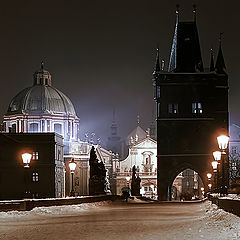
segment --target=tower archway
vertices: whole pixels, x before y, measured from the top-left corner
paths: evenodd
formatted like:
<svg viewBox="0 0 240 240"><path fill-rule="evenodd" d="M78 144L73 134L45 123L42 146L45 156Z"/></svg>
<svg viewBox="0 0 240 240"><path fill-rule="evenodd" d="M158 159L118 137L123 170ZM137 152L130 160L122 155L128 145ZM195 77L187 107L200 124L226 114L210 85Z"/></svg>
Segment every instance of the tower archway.
<svg viewBox="0 0 240 240"><path fill-rule="evenodd" d="M187 168L179 173L172 182L171 186L170 184L170 189L169 200L181 201L184 200L198 200L203 198L204 197L205 189L207 190L204 186L203 182L201 178L197 172L189 168Z"/></svg>

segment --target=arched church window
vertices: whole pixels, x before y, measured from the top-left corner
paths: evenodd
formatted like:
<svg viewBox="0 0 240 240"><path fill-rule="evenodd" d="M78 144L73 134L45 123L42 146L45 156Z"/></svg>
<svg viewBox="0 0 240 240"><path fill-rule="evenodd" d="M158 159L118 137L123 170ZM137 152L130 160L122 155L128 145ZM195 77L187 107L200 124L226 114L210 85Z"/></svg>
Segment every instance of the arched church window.
<svg viewBox="0 0 240 240"><path fill-rule="evenodd" d="M55 124L54 125L54 132L56 132L56 133L61 135L62 133L62 125L57 123Z"/></svg>
<svg viewBox="0 0 240 240"><path fill-rule="evenodd" d="M29 128L29 132L38 132L38 123L30 123Z"/></svg>

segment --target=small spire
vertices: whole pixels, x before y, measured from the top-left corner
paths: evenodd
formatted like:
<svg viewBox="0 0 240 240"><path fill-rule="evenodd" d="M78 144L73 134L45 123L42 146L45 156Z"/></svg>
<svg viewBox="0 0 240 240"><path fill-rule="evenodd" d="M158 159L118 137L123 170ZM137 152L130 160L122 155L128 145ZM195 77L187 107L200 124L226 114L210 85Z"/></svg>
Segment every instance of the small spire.
<svg viewBox="0 0 240 240"><path fill-rule="evenodd" d="M147 128L146 133L146 137L149 138L150 136L150 128Z"/></svg>
<svg viewBox="0 0 240 240"><path fill-rule="evenodd" d="M44 63L45 62L41 61L41 68L42 72L44 68Z"/></svg>
<svg viewBox="0 0 240 240"><path fill-rule="evenodd" d="M176 4L176 13L175 11L176 15L176 22L178 22L179 18L179 9L180 5L178 4Z"/></svg>
<svg viewBox="0 0 240 240"><path fill-rule="evenodd" d="M196 10L197 12L196 4L193 4L193 8L194 20L196 23Z"/></svg>
<svg viewBox="0 0 240 240"><path fill-rule="evenodd" d="M115 123L115 108L113 108L113 123Z"/></svg>
<svg viewBox="0 0 240 240"><path fill-rule="evenodd" d="M164 71L165 64L165 60L161 60L161 71Z"/></svg>
<svg viewBox="0 0 240 240"><path fill-rule="evenodd" d="M215 69L214 65L214 61L213 48L211 48L210 53L211 54L210 61L210 72L214 71Z"/></svg>
<svg viewBox="0 0 240 240"><path fill-rule="evenodd" d="M219 40L219 47L218 54L216 62L215 69L217 73L222 74L226 73L226 68L224 59L221 46L222 38L223 33L220 33Z"/></svg>
<svg viewBox="0 0 240 240"><path fill-rule="evenodd" d="M140 117L141 116L137 115L137 124L140 125Z"/></svg>
<svg viewBox="0 0 240 240"><path fill-rule="evenodd" d="M159 53L159 48L157 48L156 62L155 67L155 72L160 72L160 66Z"/></svg>

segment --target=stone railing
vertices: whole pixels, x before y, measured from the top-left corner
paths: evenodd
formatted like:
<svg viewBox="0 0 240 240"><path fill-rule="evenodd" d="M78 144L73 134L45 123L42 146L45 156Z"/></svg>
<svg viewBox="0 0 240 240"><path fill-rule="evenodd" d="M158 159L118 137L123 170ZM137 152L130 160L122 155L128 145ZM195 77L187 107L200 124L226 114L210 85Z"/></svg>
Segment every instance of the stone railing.
<svg viewBox="0 0 240 240"><path fill-rule="evenodd" d="M122 197L115 195L100 195L98 196L89 196L79 197L59 198L39 199L26 199L22 200L6 201L0 201L0 211L11 211L15 210L20 211L27 211L31 210L35 207L57 206L64 205L72 205L76 204L87 203L103 201L109 201L107 200L113 201Z"/></svg>
<svg viewBox="0 0 240 240"><path fill-rule="evenodd" d="M226 211L234 214L238 216L240 216L240 199L232 199L226 196L227 197L222 197L210 194L208 197L209 199L210 200L220 208Z"/></svg>
<svg viewBox="0 0 240 240"><path fill-rule="evenodd" d="M140 176L155 176L158 174L155 172L137 172L136 174ZM117 176L123 176L121 177L127 176L131 176L132 174L132 172L119 172L118 174L117 172Z"/></svg>

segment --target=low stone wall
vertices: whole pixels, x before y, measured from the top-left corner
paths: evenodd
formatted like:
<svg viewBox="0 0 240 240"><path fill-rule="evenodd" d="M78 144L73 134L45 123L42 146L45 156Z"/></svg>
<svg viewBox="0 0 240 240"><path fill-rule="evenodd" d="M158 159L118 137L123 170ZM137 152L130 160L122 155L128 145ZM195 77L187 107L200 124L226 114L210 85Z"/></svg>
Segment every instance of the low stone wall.
<svg viewBox="0 0 240 240"><path fill-rule="evenodd" d="M240 200L228 199L215 197L216 196L209 196L209 200L210 200L220 208L226 211L234 214L240 217Z"/></svg>
<svg viewBox="0 0 240 240"><path fill-rule="evenodd" d="M0 211L11 211L15 210L20 211L27 211L31 210L35 207L53 206L68 205L72 205L76 204L87 203L103 201L109 201L107 200L113 201L121 198L120 196L114 195L103 195L99 196L93 196L79 197L73 198L75 197L67 198L62 198L56 199L58 198L48 199L28 199L24 200L8 201L1 201L0 204Z"/></svg>

